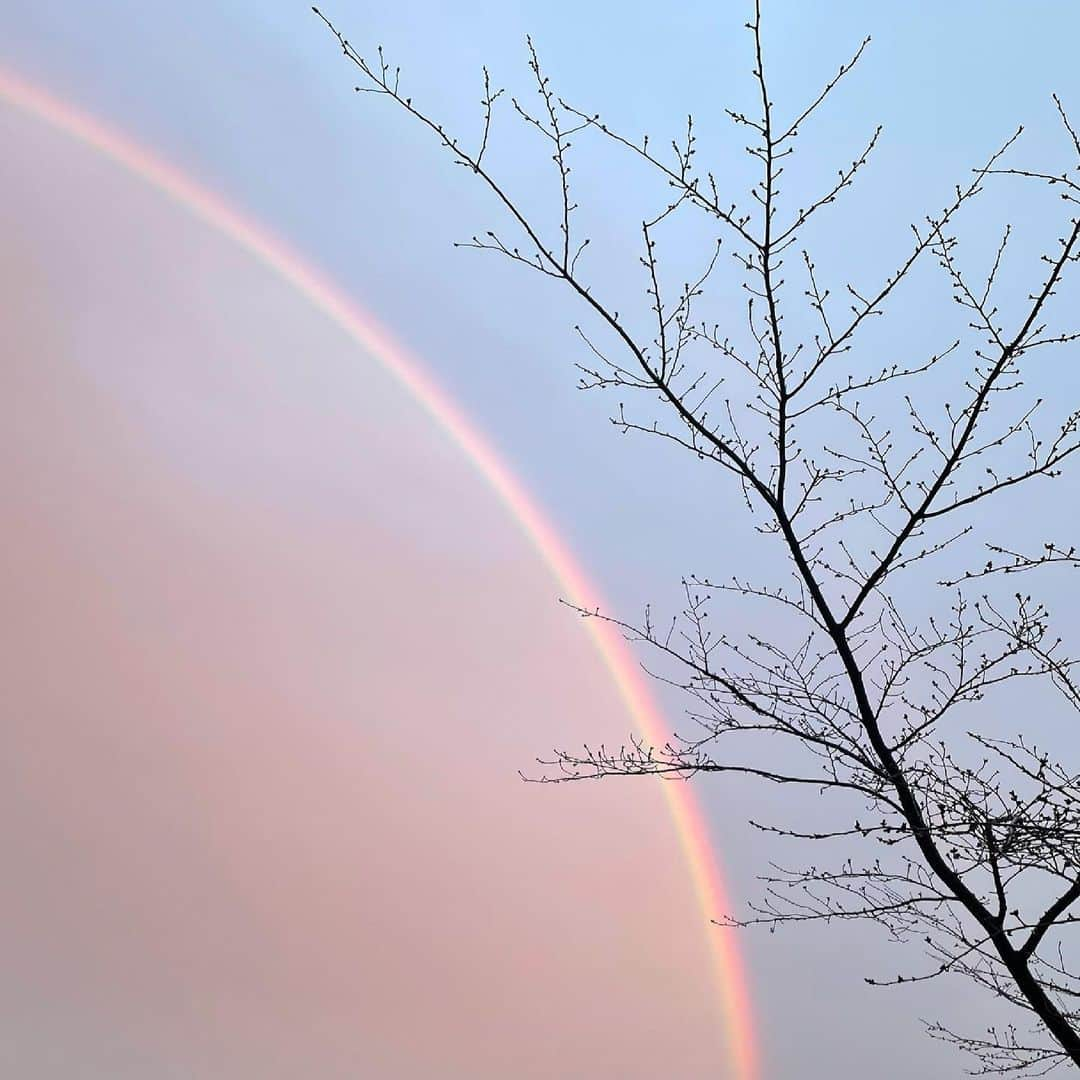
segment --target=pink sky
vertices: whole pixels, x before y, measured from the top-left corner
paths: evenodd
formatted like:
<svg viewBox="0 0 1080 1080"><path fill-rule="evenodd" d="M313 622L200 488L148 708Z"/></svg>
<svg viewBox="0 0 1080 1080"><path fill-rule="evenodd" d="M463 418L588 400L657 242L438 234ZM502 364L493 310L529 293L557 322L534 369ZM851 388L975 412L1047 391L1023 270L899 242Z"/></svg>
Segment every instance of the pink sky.
<svg viewBox="0 0 1080 1080"><path fill-rule="evenodd" d="M0 900L0 1000L13 1025L0 1050L4 1070L24 1077L99 1076L715 1076L722 1032L702 917L660 792L644 782L549 788L522 785L514 770L565 739L621 739L631 726L579 623L555 603L558 588L458 452L367 356L246 255L116 167L4 108L0 132L10 150L0 177L0 280L9 303L0 328L0 473L9 506L0 583L9 613L2 651L9 717L0 810L6 865Z"/></svg>

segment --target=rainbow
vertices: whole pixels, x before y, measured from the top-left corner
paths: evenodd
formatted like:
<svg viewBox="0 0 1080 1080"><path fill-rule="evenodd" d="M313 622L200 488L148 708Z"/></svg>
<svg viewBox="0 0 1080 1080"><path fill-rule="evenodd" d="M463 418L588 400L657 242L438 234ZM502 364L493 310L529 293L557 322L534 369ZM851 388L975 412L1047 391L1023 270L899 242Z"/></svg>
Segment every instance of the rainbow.
<svg viewBox="0 0 1080 1080"><path fill-rule="evenodd" d="M200 220L234 240L301 293L314 306L380 362L458 445L468 460L503 503L558 582L570 602L587 610L602 606L596 592L551 523L492 446L417 361L371 317L275 236L165 161L93 117L12 74L0 71L0 99L96 150L176 201ZM731 930L712 926L707 932L714 959L718 992L733 1066L732 1080L755 1080L758 1074L750 1002L742 962ZM664 783L663 788L701 908L707 916L730 909L705 820L688 784ZM586 620L589 634L641 736L660 745L668 738L666 727L641 674L618 630L600 620Z"/></svg>

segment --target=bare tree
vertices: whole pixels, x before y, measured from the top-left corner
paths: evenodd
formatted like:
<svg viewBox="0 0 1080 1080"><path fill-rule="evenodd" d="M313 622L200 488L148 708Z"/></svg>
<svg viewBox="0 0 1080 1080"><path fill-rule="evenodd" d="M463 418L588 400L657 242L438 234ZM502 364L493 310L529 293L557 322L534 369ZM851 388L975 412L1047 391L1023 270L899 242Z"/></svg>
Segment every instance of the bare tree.
<svg viewBox="0 0 1080 1080"><path fill-rule="evenodd" d="M866 40L803 108L779 110L770 97L763 60L760 6L750 23L758 108L727 115L748 136L758 175L742 204L721 193L715 174L699 166L694 119L663 149L631 138L555 93L529 40L536 109L496 89L484 70L481 135L467 144L416 105L382 50L365 57L321 14L368 91L390 100L432 134L495 197L515 236L487 230L462 246L491 251L561 284L576 296L591 322L574 328L582 341L581 386L619 392L615 426L670 442L726 474L735 500L784 555L784 578L768 582L688 576L680 614L658 626L648 609L641 624L612 620L663 662L658 674L689 695L693 732L656 747L634 738L617 750L558 751L545 765L550 783L627 774L673 777L732 772L831 795L839 818L829 827L756 826L807 843L841 846L838 863L771 870L759 901L737 925L864 919L883 925L895 939L921 944L929 964L890 983L963 975L1028 1015L1029 1036L1011 1027L972 1037L933 1024L930 1031L975 1053L980 1072L1041 1072L1080 1059L1080 973L1067 957L1067 935L1080 916L1080 778L1031 739L1026 715L1013 716L1013 734L992 734L988 697L1022 681L1027 709L1051 710L1041 684L1066 708L1080 709L1080 693L1045 603L1011 585L1080 564L1072 544L1055 541L1031 552L988 529L1009 524L981 512L1029 482L1055 477L1080 445L1080 415L1027 389L1030 364L1077 339L1053 300L1080 254L1080 142L1060 100L1054 98L1072 163L1065 172L1013 166L1017 130L955 189L947 205L915 227L892 272L871 286L828 288L806 248L806 230L854 181L876 148L880 127L825 188L795 201L781 197L780 182L802 131L861 58ZM620 313L585 272L589 239L579 233L570 164L576 142L591 138L610 144L657 179L664 199L639 223L646 305ZM992 182L1049 185L1064 203L1062 232L1027 285L999 297L1013 233L1006 227L979 273L957 245L960 213ZM504 104L547 145L561 192L550 236L489 166L493 116ZM905 284L926 263L961 319L940 349L882 367L865 359L887 341L892 355L910 352L905 326L877 332ZM709 242L700 270L671 290L657 254L662 232L692 214ZM768 638L710 630L709 604L729 594L773 606L785 619ZM722 244L734 250L745 320L739 329L711 324L698 313L715 279Z"/></svg>

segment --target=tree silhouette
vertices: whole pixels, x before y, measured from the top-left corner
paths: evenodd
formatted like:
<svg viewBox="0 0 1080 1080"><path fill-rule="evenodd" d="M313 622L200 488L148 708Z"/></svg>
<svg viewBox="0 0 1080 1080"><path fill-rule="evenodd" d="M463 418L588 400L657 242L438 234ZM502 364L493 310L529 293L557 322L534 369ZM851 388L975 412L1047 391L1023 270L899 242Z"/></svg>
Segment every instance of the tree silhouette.
<svg viewBox="0 0 1080 1080"><path fill-rule="evenodd" d="M747 917L725 917L734 926L860 919L881 923L898 940L921 944L930 965L878 985L961 974L1028 1015L1030 1035L1011 1027L969 1036L935 1023L930 1032L975 1053L982 1073L1043 1072L1065 1062L1080 1066L1080 974L1067 960L1068 931L1080 918L1080 778L1033 741L1020 714L1012 734L992 734L986 697L1021 679L1040 712L1052 707L1032 686L1042 683L1064 707L1080 708L1080 693L1045 603L1011 585L1080 564L1073 546L1055 541L1031 552L995 533L1013 523L984 513L1029 482L1055 477L1080 445L1080 414L1028 389L1029 366L1077 339L1053 299L1080 253L1080 140L1059 99L1053 98L1073 164L1064 172L1012 166L1017 130L955 189L947 205L915 227L892 272L871 286L827 287L805 244L806 228L850 186L876 149L880 126L826 187L793 202L779 187L801 132L862 57L868 38L803 108L780 112L767 91L759 3L750 23L759 108L726 114L748 137L759 174L741 205L699 164L694 118L664 149L632 138L556 93L528 41L535 110L495 88L484 70L481 137L468 146L413 102L381 48L369 60L317 9L369 92L390 99L436 138L495 197L515 236L488 230L461 246L491 251L566 286L591 321L580 327L582 388L617 391L616 427L671 442L729 477L731 498L785 556L785 577L769 582L688 576L680 614L658 626L648 608L640 625L588 610L583 616L610 619L663 663L659 675L688 695L692 732L657 747L632 738L622 747L556 751L540 780L551 783L627 774L675 777L732 772L836 796L834 827L756 826L802 842L841 847L837 863L772 869ZM639 225L646 303L640 311L618 312L584 271L590 239L579 232L570 175L575 142L591 137L611 144L662 183L663 200ZM1013 233L1007 226L978 273L961 254L956 231L962 210L992 182L1050 185L1065 204L1062 233L1025 287L1002 286ZM493 114L506 106L548 147L561 193L551 236L488 167ZM937 351L885 366L866 357L874 352L909 353L905 326L880 332L900 289L929 263L961 319ZM659 237L677 219L696 214L708 241L700 270L672 289L659 261ZM764 602L783 616L768 637L711 630L708 606L722 594ZM735 255L745 318L738 327L711 323L699 314L727 248Z"/></svg>

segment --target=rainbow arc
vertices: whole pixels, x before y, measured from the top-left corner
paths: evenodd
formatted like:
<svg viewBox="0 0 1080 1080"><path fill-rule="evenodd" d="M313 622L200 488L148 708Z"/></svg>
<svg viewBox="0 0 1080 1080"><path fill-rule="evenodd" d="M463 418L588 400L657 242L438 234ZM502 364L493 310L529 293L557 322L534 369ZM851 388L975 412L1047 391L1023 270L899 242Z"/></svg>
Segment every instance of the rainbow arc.
<svg viewBox="0 0 1080 1080"><path fill-rule="evenodd" d="M603 607L602 601L555 528L488 440L415 358L366 312L284 242L162 158L88 114L12 74L0 70L0 99L94 149L182 205L188 212L240 245L293 287L391 373L428 414L454 440L473 467L503 503L553 575L569 603L590 610ZM732 930L709 925L708 916L731 909L703 814L688 784L668 781L662 788L693 882L714 962L718 996L732 1061L731 1080L757 1080L756 1050L747 982ZM638 732L646 741L662 745L670 736L642 674L617 629L599 619L589 619L586 628Z"/></svg>

